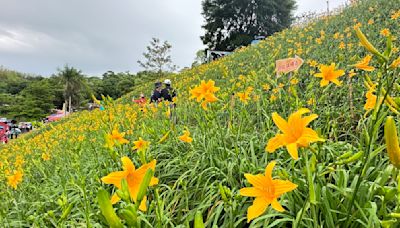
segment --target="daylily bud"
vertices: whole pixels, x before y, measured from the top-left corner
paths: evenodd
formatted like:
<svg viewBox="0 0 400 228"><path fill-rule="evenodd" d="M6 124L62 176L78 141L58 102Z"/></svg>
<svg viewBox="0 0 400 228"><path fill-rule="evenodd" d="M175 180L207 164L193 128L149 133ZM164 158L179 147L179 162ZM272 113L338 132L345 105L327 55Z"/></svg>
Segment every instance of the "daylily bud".
<svg viewBox="0 0 400 228"><path fill-rule="evenodd" d="M201 211L197 211L195 215L194 228L204 228L205 226L203 220Z"/></svg>
<svg viewBox="0 0 400 228"><path fill-rule="evenodd" d="M126 222L130 227L136 227L138 225L137 222L137 211L131 204L121 211L121 216Z"/></svg>
<svg viewBox="0 0 400 228"><path fill-rule="evenodd" d="M120 228L124 227L123 226L120 220L116 214L113 208L111 203L109 194L106 190L102 189L101 188L97 194L97 197L100 209L103 215L106 219L110 227Z"/></svg>
<svg viewBox="0 0 400 228"><path fill-rule="evenodd" d="M384 131L385 140L386 144L386 148L388 153L390 162L397 168L400 168L400 150L397 133L397 129L394 120L392 116L388 116L386 121Z"/></svg>
<svg viewBox="0 0 400 228"><path fill-rule="evenodd" d="M139 204L141 203L143 199L146 194L147 188L149 186L152 176L153 178L153 173L154 173L152 169L147 169L145 176L144 176L137 195L137 201L135 201Z"/></svg>
<svg viewBox="0 0 400 228"><path fill-rule="evenodd" d="M118 196L119 197L126 202L130 202L130 197L128 184L126 179L122 179L121 182L121 189L116 191L116 192Z"/></svg>
<svg viewBox="0 0 400 228"><path fill-rule="evenodd" d="M383 56L368 40L361 30L357 27L355 30L358 37L360 41L360 42L368 51L377 56L380 57L386 61L387 61L387 57Z"/></svg>

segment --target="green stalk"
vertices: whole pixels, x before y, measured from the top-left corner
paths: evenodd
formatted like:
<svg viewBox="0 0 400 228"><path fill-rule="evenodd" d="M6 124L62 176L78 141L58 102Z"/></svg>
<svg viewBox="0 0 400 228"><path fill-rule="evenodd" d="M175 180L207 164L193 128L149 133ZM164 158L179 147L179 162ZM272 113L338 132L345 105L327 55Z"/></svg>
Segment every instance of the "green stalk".
<svg viewBox="0 0 400 228"><path fill-rule="evenodd" d="M365 170L366 170L369 159L372 142L373 141L375 137L372 135L374 131L374 127L377 122L378 118L379 115L382 109L384 102L379 102L380 98L379 93L380 95L380 90L382 86L381 77L379 80L379 89L377 98L379 106L377 112L373 114L373 120L368 132L370 139L366 149L365 154L363 161L363 165L358 174L360 178L358 178L355 189L354 190L349 204L348 207L345 225L344 227L348 227L350 220L350 215L355 199L356 193L357 193L363 179L364 179L365 175ZM387 90L383 98L384 101L392 89L394 84L395 78L394 76L388 85L388 86ZM388 78L388 83L389 81L389 76ZM387 68L385 65L385 69Z"/></svg>

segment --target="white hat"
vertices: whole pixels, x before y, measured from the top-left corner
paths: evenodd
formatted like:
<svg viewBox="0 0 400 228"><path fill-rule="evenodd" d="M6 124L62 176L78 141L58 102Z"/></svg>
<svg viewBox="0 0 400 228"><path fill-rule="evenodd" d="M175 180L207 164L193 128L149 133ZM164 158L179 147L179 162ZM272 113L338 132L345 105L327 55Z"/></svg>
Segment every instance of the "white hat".
<svg viewBox="0 0 400 228"><path fill-rule="evenodd" d="M171 84L171 80L167 79L165 79L164 82L164 84L170 85Z"/></svg>

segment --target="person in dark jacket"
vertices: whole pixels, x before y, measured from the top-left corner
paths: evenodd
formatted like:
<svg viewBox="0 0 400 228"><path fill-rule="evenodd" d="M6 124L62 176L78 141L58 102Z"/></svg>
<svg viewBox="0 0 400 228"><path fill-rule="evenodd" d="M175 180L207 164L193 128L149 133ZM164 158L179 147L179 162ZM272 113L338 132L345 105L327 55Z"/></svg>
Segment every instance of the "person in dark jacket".
<svg viewBox="0 0 400 228"><path fill-rule="evenodd" d="M162 84L161 82L156 82L155 84L155 88L151 96L150 104L151 103L156 103L160 102L162 97L161 93L162 89L161 90Z"/></svg>
<svg viewBox="0 0 400 228"><path fill-rule="evenodd" d="M167 78L164 82L165 87L166 88L162 89L161 94L162 98L166 101L172 102L174 97L176 96L176 92L175 91L171 86L171 81L168 79Z"/></svg>

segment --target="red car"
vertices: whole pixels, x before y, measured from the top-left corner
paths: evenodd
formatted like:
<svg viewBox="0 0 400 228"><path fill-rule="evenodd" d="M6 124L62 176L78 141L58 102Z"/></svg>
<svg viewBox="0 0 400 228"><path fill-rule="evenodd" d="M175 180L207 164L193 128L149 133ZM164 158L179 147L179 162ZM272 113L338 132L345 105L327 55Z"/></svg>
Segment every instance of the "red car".
<svg viewBox="0 0 400 228"><path fill-rule="evenodd" d="M2 144L8 143L8 137L6 133L9 131L9 127L6 123L0 122L0 143L4 143Z"/></svg>

